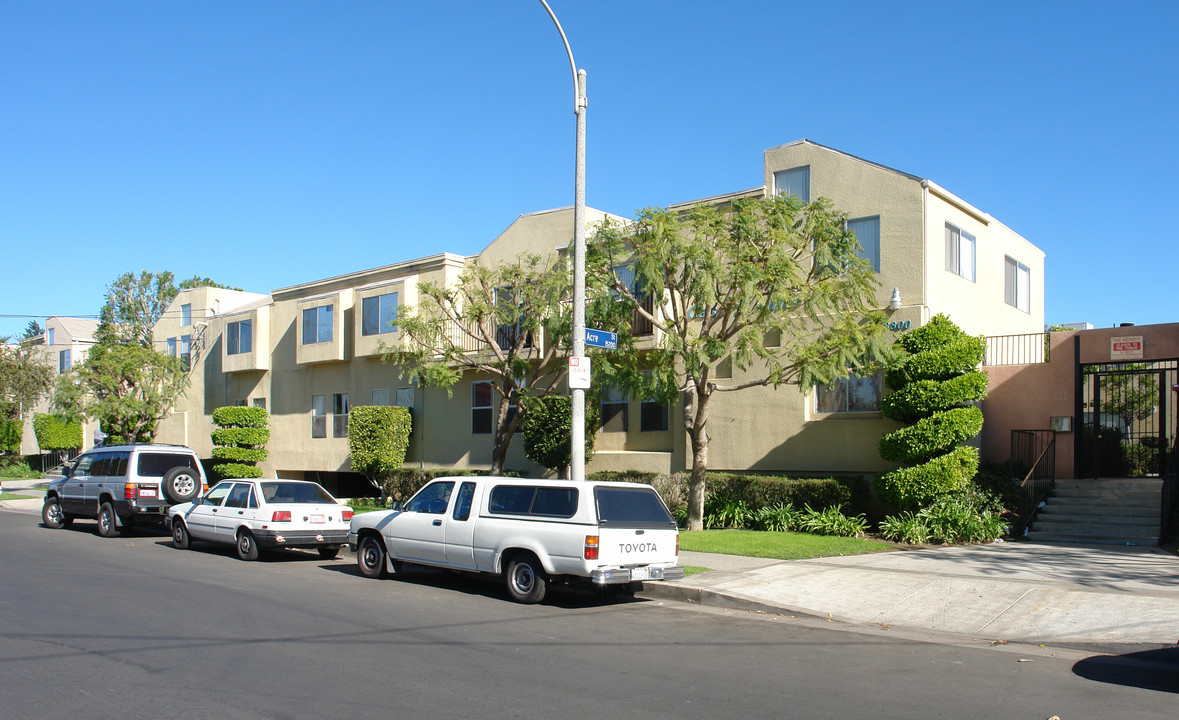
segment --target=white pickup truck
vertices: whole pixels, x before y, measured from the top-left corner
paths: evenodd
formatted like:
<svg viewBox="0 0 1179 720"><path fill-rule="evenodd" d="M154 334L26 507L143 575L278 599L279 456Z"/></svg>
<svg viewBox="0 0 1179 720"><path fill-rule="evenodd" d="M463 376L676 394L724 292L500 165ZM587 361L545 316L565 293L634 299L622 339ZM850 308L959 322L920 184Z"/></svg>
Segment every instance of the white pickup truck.
<svg viewBox="0 0 1179 720"><path fill-rule="evenodd" d="M541 602L550 583L590 582L632 592L644 581L683 578L684 568L678 565L678 528L662 500L650 486L629 483L515 479L498 477L447 477L434 480L417 492L403 507L354 515L346 541L356 551L359 570L364 576L374 578L401 571L403 563L503 575L511 598L522 603Z"/></svg>

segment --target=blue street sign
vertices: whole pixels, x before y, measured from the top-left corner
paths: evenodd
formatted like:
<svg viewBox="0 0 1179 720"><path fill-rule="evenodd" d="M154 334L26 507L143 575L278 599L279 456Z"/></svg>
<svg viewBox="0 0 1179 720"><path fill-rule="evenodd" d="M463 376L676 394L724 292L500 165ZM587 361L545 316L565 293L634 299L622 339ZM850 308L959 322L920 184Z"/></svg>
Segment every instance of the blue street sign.
<svg viewBox="0 0 1179 720"><path fill-rule="evenodd" d="M618 337L616 333L593 329L585 328L585 343L590 346L598 347L608 349L617 349L617 345Z"/></svg>

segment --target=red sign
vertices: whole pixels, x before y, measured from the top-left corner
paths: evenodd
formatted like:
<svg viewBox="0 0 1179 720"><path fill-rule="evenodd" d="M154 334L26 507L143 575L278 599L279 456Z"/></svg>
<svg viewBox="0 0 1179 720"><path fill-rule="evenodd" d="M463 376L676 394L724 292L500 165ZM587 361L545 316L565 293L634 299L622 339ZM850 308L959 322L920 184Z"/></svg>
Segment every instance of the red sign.
<svg viewBox="0 0 1179 720"><path fill-rule="evenodd" d="M1110 360L1125 360L1144 359L1143 336L1124 336L1111 338L1111 345Z"/></svg>

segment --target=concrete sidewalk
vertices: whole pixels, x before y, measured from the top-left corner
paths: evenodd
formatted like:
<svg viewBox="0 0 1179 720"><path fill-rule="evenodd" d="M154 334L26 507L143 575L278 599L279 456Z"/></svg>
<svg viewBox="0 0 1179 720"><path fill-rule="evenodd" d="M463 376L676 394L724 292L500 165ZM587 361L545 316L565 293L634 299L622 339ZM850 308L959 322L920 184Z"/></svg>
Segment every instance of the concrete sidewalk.
<svg viewBox="0 0 1179 720"><path fill-rule="evenodd" d="M1035 544L1023 542L925 549L795 561L784 561L683 551L679 559L683 565L707 567L711 570L676 581L647 583L641 595L723 607L813 617L866 626L920 630L978 639L1052 645L1119 646L1129 645L1174 646L1179 640L1179 557L1158 548ZM33 499L0 501L1 509L39 515L46 480L5 480L4 492L32 495Z"/></svg>
<svg viewBox="0 0 1179 720"><path fill-rule="evenodd" d="M688 552L681 553L681 564L708 567L713 570L673 582L648 583L642 594L724 607L811 616L855 624L934 631L972 638L1061 645L1175 645L1179 638L1179 557L1156 548L1033 544L1024 542L924 549L796 561L782 561Z"/></svg>

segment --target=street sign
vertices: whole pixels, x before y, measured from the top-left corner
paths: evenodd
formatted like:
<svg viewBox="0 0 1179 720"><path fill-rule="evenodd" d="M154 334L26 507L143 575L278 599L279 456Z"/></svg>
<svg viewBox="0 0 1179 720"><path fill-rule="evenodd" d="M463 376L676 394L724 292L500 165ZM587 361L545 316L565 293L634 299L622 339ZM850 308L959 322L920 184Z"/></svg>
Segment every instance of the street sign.
<svg viewBox="0 0 1179 720"><path fill-rule="evenodd" d="M616 333L588 328L585 329L585 343L590 346L598 347L612 350L617 348L618 337Z"/></svg>
<svg viewBox="0 0 1179 720"><path fill-rule="evenodd" d="M591 387L590 379L591 371L591 359L588 357L573 356L569 358L569 387L572 389L587 389Z"/></svg>

